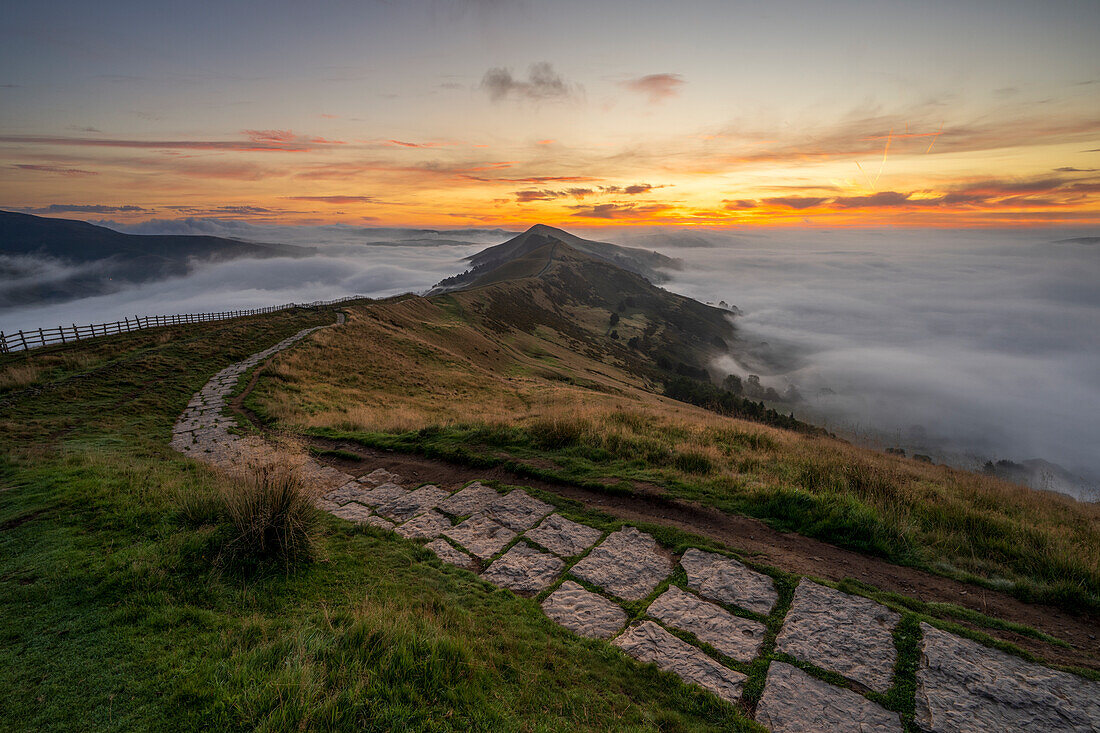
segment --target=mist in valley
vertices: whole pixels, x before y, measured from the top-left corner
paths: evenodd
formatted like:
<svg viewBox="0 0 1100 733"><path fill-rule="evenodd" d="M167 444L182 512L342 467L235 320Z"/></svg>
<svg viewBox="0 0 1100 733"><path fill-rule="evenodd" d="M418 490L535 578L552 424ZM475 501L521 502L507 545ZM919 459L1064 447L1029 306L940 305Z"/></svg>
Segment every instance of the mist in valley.
<svg viewBox="0 0 1100 733"><path fill-rule="evenodd" d="M1031 484L1095 500L1100 481L1100 357L1100 247L1086 239L1065 241L1081 233L1037 230L1020 232L926 231L808 231L759 234L703 234L684 245L664 249L686 263L665 287L704 301L726 301L741 310L734 322L749 345L766 343L773 365L746 364L733 352L714 366L743 377L752 372L781 393L793 385L803 399L788 406L796 415L864 443L930 456L939 462L980 470L986 462L1045 460L1017 469L1002 464L999 473L1025 472ZM651 234L622 241L655 242ZM1063 476L1058 465L1084 479Z"/></svg>
<svg viewBox="0 0 1100 733"><path fill-rule="evenodd" d="M1025 466L1030 484L1093 499L1100 482L1100 377L1100 246L1088 240L1063 241L1089 232L1013 231L761 231L729 232L646 229L587 231L570 230L593 239L660 251L684 262L663 287L708 302L724 301L740 309L735 320L742 342L715 363L716 369L744 377L753 374L781 394L793 386L801 399L776 406L859 442L929 455L936 461L979 470L986 461L1043 459L1070 471L1078 480L1042 463ZM17 294L44 280L74 277L74 265L24 258L0 263L0 330L8 332L72 323L85 324L141 315L220 311L361 295L375 297L427 290L442 278L466 270L465 258L512 235L504 230L390 230L342 226L262 226L224 220L184 219L116 228L133 233L198 234L319 247L315 257L252 259L196 264L188 276L141 284L116 283L117 291L62 303L20 305Z"/></svg>

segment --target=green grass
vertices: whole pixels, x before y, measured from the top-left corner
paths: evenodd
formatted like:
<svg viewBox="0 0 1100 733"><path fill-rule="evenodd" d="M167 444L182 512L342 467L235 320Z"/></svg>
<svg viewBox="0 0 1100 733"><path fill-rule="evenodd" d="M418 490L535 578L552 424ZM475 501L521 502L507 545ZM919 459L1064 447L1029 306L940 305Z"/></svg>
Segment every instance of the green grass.
<svg viewBox="0 0 1100 733"><path fill-rule="evenodd" d="M809 465L798 466L790 485L746 485L735 477L708 474L711 458L700 453L670 451L666 444L679 436L667 435L665 441L595 434L581 420L536 422L526 427L491 424L438 426L398 434L314 428L306 432L321 437L357 442L370 447L414 453L480 467L502 466L522 476L571 484L605 492L630 493L635 483L662 486L669 497L696 501L728 512L756 517L781 530L795 532L854 550L1012 594L1025 601L1055 604L1076 613L1100 613L1100 580L1072 561L1045 551L1042 541L1021 542L1015 526L1003 526L995 519L974 514L954 515L932 503L917 506L901 524L863 496L888 491L882 475L849 466L831 470ZM970 562L985 570L980 574L943 562L947 542L956 542L958 536L967 538ZM247 403L263 417L264 397L254 393ZM730 441L762 443L768 439L733 435Z"/></svg>
<svg viewBox="0 0 1100 733"><path fill-rule="evenodd" d="M213 562L227 528L188 509L181 496L214 496L219 479L204 467L175 454L167 445L172 424L190 397L216 371L305 327L333 321L331 312L288 312L265 317L136 334L105 344L93 341L70 348L95 350L95 358L71 369L50 367L33 394L14 390L0 422L0 721L13 730L326 730L756 730L737 710L650 667L636 665L607 643L582 640L551 623L533 601L490 586L469 573L451 568L415 544L327 517L321 521L317 561L236 572Z"/></svg>

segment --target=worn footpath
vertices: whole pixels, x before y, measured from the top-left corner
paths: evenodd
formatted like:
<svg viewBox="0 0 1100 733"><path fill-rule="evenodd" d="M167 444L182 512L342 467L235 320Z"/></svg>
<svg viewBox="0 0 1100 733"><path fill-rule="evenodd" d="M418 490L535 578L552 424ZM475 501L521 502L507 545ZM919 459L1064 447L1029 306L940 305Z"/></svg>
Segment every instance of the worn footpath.
<svg viewBox="0 0 1100 733"><path fill-rule="evenodd" d="M777 733L800 731L903 731L902 716L879 703L906 688L898 667L898 614L875 601L802 578L782 619L774 579L728 555L690 548L677 557L647 533L628 525L609 532L571 520L520 488L502 493L476 480L463 486L414 485L380 467L357 477L307 459L300 471L317 493L317 507L347 521L370 525L425 544L443 561L539 602L548 617L578 635L606 640L640 662L651 663L733 704L740 703L748 666L766 653L767 624L779 623L762 696L755 708L755 720ZM1030 662L922 623L912 725L927 731L1100 731L1100 683ZM221 371L190 402L174 428L172 447L196 459L224 468L237 468L270 459L280 450L259 436L230 433L236 421L225 413L227 399L244 372L318 330L312 327Z"/></svg>

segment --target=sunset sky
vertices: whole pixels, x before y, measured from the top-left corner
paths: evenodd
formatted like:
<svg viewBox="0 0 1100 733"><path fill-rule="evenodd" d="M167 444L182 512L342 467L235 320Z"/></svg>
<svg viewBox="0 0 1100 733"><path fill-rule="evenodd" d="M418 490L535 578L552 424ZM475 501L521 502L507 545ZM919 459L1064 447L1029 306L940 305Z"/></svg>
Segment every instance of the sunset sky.
<svg viewBox="0 0 1100 733"><path fill-rule="evenodd" d="M979 226L1100 225L1100 2L986 0L967 2L709 2L442 0L431 2L58 2L4 3L0 29L0 208L76 218L133 221L197 216L266 222L451 227L544 223L586 227L609 225Z"/></svg>

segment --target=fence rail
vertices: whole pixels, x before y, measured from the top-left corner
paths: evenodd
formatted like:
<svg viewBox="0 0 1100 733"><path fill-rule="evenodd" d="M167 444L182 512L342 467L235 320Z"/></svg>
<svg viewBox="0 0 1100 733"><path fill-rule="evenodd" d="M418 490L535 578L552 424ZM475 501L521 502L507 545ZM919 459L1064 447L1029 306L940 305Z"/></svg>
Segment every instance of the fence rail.
<svg viewBox="0 0 1100 733"><path fill-rule="evenodd" d="M61 344L155 327L190 324L270 313L295 308L317 308L367 297L358 295L332 300L307 303L293 303L254 309L209 313L139 316L108 323L62 326L7 333L0 331L0 354L27 350L55 344Z"/></svg>

